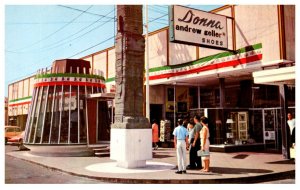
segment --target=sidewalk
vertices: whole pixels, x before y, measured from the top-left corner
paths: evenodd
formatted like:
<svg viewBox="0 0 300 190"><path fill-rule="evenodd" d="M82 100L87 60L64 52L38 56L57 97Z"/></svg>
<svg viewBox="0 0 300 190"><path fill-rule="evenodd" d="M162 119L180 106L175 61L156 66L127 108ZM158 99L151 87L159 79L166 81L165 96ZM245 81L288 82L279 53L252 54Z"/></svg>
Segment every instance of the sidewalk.
<svg viewBox="0 0 300 190"><path fill-rule="evenodd" d="M5 153L11 156L37 164L52 169L78 176L91 178L112 183L182 183L186 184L191 183L205 183L209 184L228 183L254 183L268 181L278 179L295 178L295 164L294 160L284 160L281 154L262 153L252 152L243 152L227 153L211 152L211 172L205 173L198 170L187 170L187 174L175 174L176 168L176 154L175 149L163 148L153 151L153 159L148 161L146 168L130 169L120 168L115 166L116 162L107 157L44 157L31 154L30 151L20 151Z"/></svg>

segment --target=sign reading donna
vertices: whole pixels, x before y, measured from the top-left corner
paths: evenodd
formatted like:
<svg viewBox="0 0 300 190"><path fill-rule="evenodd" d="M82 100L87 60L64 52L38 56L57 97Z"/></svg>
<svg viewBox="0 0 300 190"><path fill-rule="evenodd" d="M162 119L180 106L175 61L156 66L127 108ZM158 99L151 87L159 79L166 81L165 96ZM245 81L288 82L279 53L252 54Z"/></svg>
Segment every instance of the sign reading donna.
<svg viewBox="0 0 300 190"><path fill-rule="evenodd" d="M192 45L196 45L205 47L209 47L217 49L228 49L227 28L227 20L226 16L219 15L202 11L197 10L186 7L174 5L170 7L169 13L170 27L170 42L177 42Z"/></svg>

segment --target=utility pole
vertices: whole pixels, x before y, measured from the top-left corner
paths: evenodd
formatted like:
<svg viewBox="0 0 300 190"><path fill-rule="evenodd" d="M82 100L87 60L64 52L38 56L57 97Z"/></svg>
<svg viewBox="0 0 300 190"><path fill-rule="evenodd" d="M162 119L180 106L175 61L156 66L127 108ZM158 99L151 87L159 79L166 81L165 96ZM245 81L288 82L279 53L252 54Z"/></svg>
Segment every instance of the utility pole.
<svg viewBox="0 0 300 190"><path fill-rule="evenodd" d="M146 24L145 26L146 30L146 61L146 119L147 117L150 123L150 106L149 95L150 97L149 90L149 44L148 31L149 27L148 18L148 5L145 5Z"/></svg>

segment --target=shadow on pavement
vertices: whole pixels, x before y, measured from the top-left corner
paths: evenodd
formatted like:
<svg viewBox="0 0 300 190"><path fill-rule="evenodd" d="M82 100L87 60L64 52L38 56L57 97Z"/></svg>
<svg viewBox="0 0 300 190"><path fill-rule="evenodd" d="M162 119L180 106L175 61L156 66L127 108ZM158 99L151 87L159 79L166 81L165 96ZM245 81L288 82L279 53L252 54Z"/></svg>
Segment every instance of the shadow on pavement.
<svg viewBox="0 0 300 190"><path fill-rule="evenodd" d="M244 154L240 154L233 157L235 159L244 159L248 157L250 155Z"/></svg>
<svg viewBox="0 0 300 190"><path fill-rule="evenodd" d="M284 160L271 162L267 162L267 164L295 164L295 160L293 159L289 160Z"/></svg>
<svg viewBox="0 0 300 190"><path fill-rule="evenodd" d="M255 169L239 168L232 168L216 167L211 167L211 171L215 173L226 174L239 174L256 173L270 173L274 172L272 170L260 169Z"/></svg>
<svg viewBox="0 0 300 190"><path fill-rule="evenodd" d="M175 156L169 155L155 154L154 152L153 157L154 158L166 158L173 157Z"/></svg>

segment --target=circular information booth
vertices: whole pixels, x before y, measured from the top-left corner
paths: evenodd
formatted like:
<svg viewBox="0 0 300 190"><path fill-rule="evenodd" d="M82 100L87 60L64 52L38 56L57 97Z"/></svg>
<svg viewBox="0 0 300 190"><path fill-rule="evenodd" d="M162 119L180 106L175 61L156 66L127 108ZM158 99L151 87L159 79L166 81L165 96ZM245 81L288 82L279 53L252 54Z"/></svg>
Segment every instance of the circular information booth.
<svg viewBox="0 0 300 190"><path fill-rule="evenodd" d="M29 112L26 125L24 141L25 146L29 148L33 152L38 154L59 155L71 155L80 156L91 155L92 151L88 147L89 142L88 121L88 116L87 95L95 93L103 93L105 90L105 80L101 71L97 70L91 71L90 64L88 61L72 59L56 60L50 69L43 69L38 71L35 80L34 88Z"/></svg>

